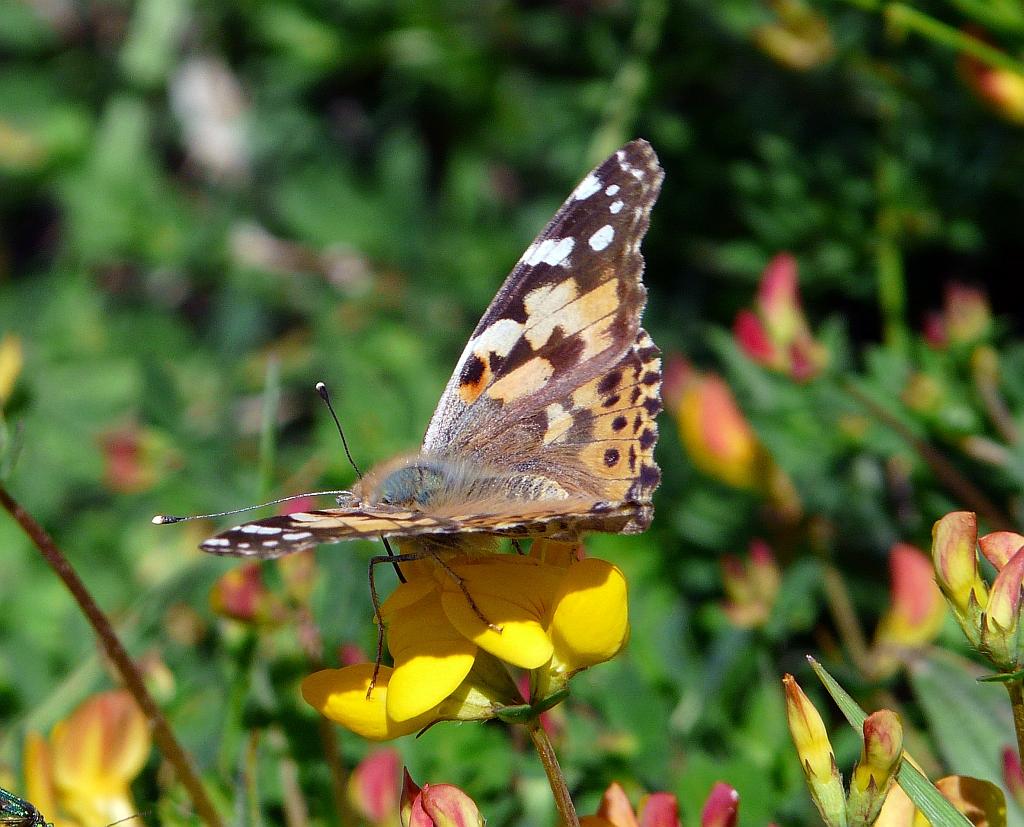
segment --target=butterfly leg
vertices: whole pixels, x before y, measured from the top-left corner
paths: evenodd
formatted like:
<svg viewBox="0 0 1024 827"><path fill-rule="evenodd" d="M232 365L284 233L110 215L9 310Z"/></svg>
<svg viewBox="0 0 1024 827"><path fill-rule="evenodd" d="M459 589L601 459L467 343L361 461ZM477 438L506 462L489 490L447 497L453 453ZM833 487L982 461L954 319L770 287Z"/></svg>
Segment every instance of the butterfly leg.
<svg viewBox="0 0 1024 827"><path fill-rule="evenodd" d="M462 592L474 614L491 630L501 634L502 627L490 622L477 605L466 587L465 582L451 567L446 564L437 552L432 551L427 552L452 579Z"/></svg>
<svg viewBox="0 0 1024 827"><path fill-rule="evenodd" d="M389 554L372 557L369 562L368 575L369 589L374 609L374 615L378 630L376 652L374 668L365 697L369 699L378 678L383 656L385 633L385 627L381 612L381 602L376 588L375 577L375 567L380 564L385 563L393 564L403 583L406 582L397 565L402 562L412 562L432 555L428 552L415 552L404 554L394 554L389 547Z"/></svg>
<svg viewBox="0 0 1024 827"><path fill-rule="evenodd" d="M511 539L511 543L517 555L523 555L524 553L520 544L518 540L514 538Z"/></svg>

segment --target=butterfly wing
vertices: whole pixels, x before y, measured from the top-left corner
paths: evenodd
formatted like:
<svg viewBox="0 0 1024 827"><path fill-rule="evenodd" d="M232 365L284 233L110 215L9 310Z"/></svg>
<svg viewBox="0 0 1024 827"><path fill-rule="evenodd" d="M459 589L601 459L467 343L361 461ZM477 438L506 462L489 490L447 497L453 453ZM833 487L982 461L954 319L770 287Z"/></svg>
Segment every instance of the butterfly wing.
<svg viewBox="0 0 1024 827"><path fill-rule="evenodd" d="M370 537L421 538L431 536L440 541L446 535L455 540L465 534L496 534L514 537L548 536L567 539L577 536L581 524L599 530L618 530L607 526L624 526L632 516L631 510L611 506L595 511L591 502L582 500L559 501L530 504L512 514L498 504L493 508L475 510L445 518L420 512L381 507L334 508L274 516L233 527L203 542L200 547L203 551L217 555L272 559L325 544Z"/></svg>
<svg viewBox="0 0 1024 827"><path fill-rule="evenodd" d="M476 328L459 361L426 431L423 453L469 459L484 466L546 474L573 493L591 497L595 503L630 502L637 504L637 522L627 530L642 530L649 521L649 499L661 476L652 456L658 432L654 418L660 409L660 362L657 349L639 325L647 294L641 280L644 263L639 247L664 175L649 143L638 139L624 146L586 176L518 262Z"/></svg>

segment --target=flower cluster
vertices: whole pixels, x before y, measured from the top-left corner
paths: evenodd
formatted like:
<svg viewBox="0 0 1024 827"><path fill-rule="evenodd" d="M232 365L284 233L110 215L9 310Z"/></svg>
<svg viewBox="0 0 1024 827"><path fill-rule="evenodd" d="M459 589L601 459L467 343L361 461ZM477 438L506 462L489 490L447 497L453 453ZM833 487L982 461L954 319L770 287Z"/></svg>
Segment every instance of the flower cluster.
<svg viewBox="0 0 1024 827"><path fill-rule="evenodd" d="M771 369L785 374L798 381L806 381L818 375L828 362L828 352L812 335L799 298L797 262L789 253L780 253L771 260L764 270L753 310L742 310L734 321L734 332L737 342L751 359Z"/></svg>
<svg viewBox="0 0 1024 827"><path fill-rule="evenodd" d="M365 663L317 672L303 680L302 697L323 714L370 740L385 740L412 733L440 720L528 720L564 698L569 679L579 671L611 658L624 646L629 630L625 579L617 567L595 558L578 560L574 546L542 540L534 543L529 555L465 556L446 560L444 568L427 559L402 567L407 580L380 606L394 667L381 666L373 689L369 692L375 664ZM530 703L526 704L508 667L529 671Z"/></svg>
<svg viewBox="0 0 1024 827"><path fill-rule="evenodd" d="M786 697L787 715L790 730L813 799L827 827L867 827L874 824L896 776L902 757L903 726L896 714L888 710L880 710L867 717L862 728L862 752L851 778L848 792L844 790L843 780L837 765L825 725L817 710L791 675L786 675L783 680Z"/></svg>
<svg viewBox="0 0 1024 827"><path fill-rule="evenodd" d="M1024 666L1024 638L1017 633L1021 625L1022 587L1024 580L1024 536L1010 531L998 531L978 538L977 518L973 512L951 512L938 521L933 528L933 561L937 580L958 622L972 646L982 653L1001 671L1014 672ZM978 549L998 573L990 587L981 576L978 566Z"/></svg>

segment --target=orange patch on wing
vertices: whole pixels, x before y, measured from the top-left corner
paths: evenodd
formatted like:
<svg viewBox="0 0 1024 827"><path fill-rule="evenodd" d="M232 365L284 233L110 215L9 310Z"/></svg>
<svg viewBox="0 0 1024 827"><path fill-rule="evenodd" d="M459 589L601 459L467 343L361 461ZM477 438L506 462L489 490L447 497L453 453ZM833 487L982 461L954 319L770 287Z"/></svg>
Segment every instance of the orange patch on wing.
<svg viewBox="0 0 1024 827"><path fill-rule="evenodd" d="M488 390L488 396L502 402L514 400L539 391L554 373L554 368L548 360L538 356L534 356L490 386Z"/></svg>
<svg viewBox="0 0 1024 827"><path fill-rule="evenodd" d="M489 356L482 356L474 353L469 356L461 377L458 391L461 399L467 405L475 401L491 381L493 374L491 369Z"/></svg>

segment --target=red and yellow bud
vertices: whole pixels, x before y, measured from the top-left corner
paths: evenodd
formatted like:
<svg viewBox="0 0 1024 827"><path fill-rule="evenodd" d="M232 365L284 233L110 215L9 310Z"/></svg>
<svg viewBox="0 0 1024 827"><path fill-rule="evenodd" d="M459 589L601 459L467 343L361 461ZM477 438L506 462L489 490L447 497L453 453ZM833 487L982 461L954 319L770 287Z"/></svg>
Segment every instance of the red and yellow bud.
<svg viewBox="0 0 1024 827"><path fill-rule="evenodd" d="M669 368L682 375L673 391L675 404L670 404L669 411L676 417L682 444L693 463L700 471L728 485L743 489L763 487L769 462L767 455L740 409L729 387L721 377L711 373L701 374L689 368L681 369L679 360L669 360Z"/></svg>
<svg viewBox="0 0 1024 827"><path fill-rule="evenodd" d="M386 827L394 824L399 816L400 801L399 782L401 763L399 753L390 747L373 751L357 765L350 776L348 783L348 795L354 810L371 824Z"/></svg>
<svg viewBox="0 0 1024 827"><path fill-rule="evenodd" d="M781 253L771 260L764 270L758 292L754 311L742 311L737 317L734 327L734 333L738 343L751 359L769 368L782 372L799 381L805 381L817 375L828 361L828 354L812 335L800 302L796 260L788 253Z"/></svg>
<svg viewBox="0 0 1024 827"><path fill-rule="evenodd" d="M830 827L843 827L847 824L846 805L842 779L836 764L826 728L818 712L791 675L787 674L783 678L789 728L808 783L812 798L826 824Z"/></svg>
<svg viewBox="0 0 1024 827"><path fill-rule="evenodd" d="M484 827L485 821L474 801L458 787L448 784L424 784L422 788L417 787L406 771L400 810L401 827Z"/></svg>
<svg viewBox="0 0 1024 827"><path fill-rule="evenodd" d="M210 592L210 602L212 610L221 616L247 624L260 625L280 623L287 617L287 611L283 604L264 584L261 566L257 563L249 563L227 571L216 582Z"/></svg>
<svg viewBox="0 0 1024 827"><path fill-rule="evenodd" d="M723 583L727 599L724 610L732 623L741 628L757 628L766 622L774 606L781 583L781 573L770 547L762 540L755 539L751 542L749 558L745 561L730 555L723 557L721 563Z"/></svg>
<svg viewBox="0 0 1024 827"><path fill-rule="evenodd" d="M987 588L978 571L977 551L977 521L974 512L952 512L937 521L933 528L933 540L932 555L937 580L941 589L953 608L956 617L968 638L976 646L980 639L980 610L984 609L988 600Z"/></svg>
<svg viewBox="0 0 1024 827"><path fill-rule="evenodd" d="M54 726L48 742L37 735L30 735L25 745L25 772L29 797L48 813L63 812L81 824L105 824L130 817L137 812L130 790L131 783L143 768L151 749L149 724L129 693L123 690L114 690L92 696L75 709L69 717Z"/></svg>
<svg viewBox="0 0 1024 827"><path fill-rule="evenodd" d="M716 782L706 800L701 815L701 827L735 827L737 823L740 799L737 790L724 782Z"/></svg>
<svg viewBox="0 0 1024 827"><path fill-rule="evenodd" d="M1021 653L1018 647L1018 630L1020 623L1022 588L1024 581L1024 548L1022 548L1000 569L993 583L984 615L982 640L989 657L999 667L1006 670L1017 670L1021 665Z"/></svg>
<svg viewBox="0 0 1024 827"><path fill-rule="evenodd" d="M880 676L891 674L898 668L904 654L919 649L932 641L940 630L946 614L945 600L936 584L931 560L921 551L908 543L896 543L890 551L891 598L889 607L881 619L876 630L873 654L875 673Z"/></svg>
<svg viewBox="0 0 1024 827"><path fill-rule="evenodd" d="M1006 68L992 66L972 56L964 55L960 61L960 67L966 83L979 98L992 110L1004 119L1013 123L1024 125L1024 75Z"/></svg>
<svg viewBox="0 0 1024 827"><path fill-rule="evenodd" d="M1008 531L997 531L986 535L978 540L978 544L983 555L999 572L1017 552L1024 547L1024 535Z"/></svg>
<svg viewBox="0 0 1024 827"><path fill-rule="evenodd" d="M776 0L771 5L777 16L777 22L760 26L754 31L754 40L761 51L785 67L798 71L806 71L831 60L835 52L834 42L826 18L818 12L799 0Z"/></svg>
<svg viewBox="0 0 1024 827"><path fill-rule="evenodd" d="M850 827L870 827L874 822L894 781L902 759L903 737L902 726L898 717L893 711L883 709L869 715L863 725L863 744L861 756L852 775L847 804Z"/></svg>

